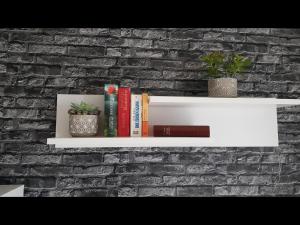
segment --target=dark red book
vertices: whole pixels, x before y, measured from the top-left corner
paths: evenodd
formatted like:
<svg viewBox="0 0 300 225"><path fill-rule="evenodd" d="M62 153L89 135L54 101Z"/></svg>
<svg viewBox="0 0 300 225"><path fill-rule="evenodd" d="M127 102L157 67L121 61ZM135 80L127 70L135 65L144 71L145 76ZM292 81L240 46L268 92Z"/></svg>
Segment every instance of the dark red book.
<svg viewBox="0 0 300 225"><path fill-rule="evenodd" d="M153 136L158 137L210 137L210 130L209 126L194 126L176 125L154 125L153 128Z"/></svg>
<svg viewBox="0 0 300 225"><path fill-rule="evenodd" d="M131 97L131 93L130 88L122 87L120 87L118 91L118 136L122 137L126 137L130 136L130 108L131 104L130 103Z"/></svg>

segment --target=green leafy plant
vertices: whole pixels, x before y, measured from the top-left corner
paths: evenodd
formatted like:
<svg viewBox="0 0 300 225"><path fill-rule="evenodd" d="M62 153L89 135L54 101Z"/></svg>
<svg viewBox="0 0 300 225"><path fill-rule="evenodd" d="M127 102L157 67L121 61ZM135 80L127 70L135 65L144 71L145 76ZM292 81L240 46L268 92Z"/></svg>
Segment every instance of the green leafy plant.
<svg viewBox="0 0 300 225"><path fill-rule="evenodd" d="M71 108L68 112L69 114L76 115L98 115L100 112L97 107L94 106L90 104L83 102L79 103L81 104L71 103Z"/></svg>
<svg viewBox="0 0 300 225"><path fill-rule="evenodd" d="M211 53L201 57L202 61L204 61L206 64L207 71L208 75L215 77L217 77L220 75L223 64L224 66L224 61L225 57L223 53L219 52L213 52Z"/></svg>
<svg viewBox="0 0 300 225"><path fill-rule="evenodd" d="M238 54L232 54L226 57L223 53L219 52L213 52L199 58L206 63L205 68L207 70L207 74L212 77L216 78L221 77L233 77L244 71L251 65L251 61L249 59Z"/></svg>
<svg viewBox="0 0 300 225"><path fill-rule="evenodd" d="M251 61L249 59L242 56L238 54L233 54L229 56L228 59L224 65L224 70L226 75L230 77L233 77L246 70L251 65Z"/></svg>

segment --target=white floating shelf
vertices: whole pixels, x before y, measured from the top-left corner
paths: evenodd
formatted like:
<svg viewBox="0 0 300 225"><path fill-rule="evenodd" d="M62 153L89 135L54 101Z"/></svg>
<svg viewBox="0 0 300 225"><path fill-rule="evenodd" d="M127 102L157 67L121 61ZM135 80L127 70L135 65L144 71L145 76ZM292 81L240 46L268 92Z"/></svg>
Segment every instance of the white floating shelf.
<svg viewBox="0 0 300 225"><path fill-rule="evenodd" d="M103 125L104 99L103 95L74 95L58 94L57 101L56 137L47 139L47 144L53 144L58 148L95 147L199 147L203 146L208 147L269 147L278 146L277 107L286 107L294 105L300 105L300 99L253 98L218 98L196 97L151 96L149 103L149 118L150 136L153 136L152 129L153 125L206 125L210 126L210 138L159 137L115 137L111 138L103 137ZM69 126L69 116L67 112L71 102L78 102L85 101L96 106L102 111L100 115L100 132L99 137L85 138L74 138L70 136L68 128Z"/></svg>
<svg viewBox="0 0 300 225"><path fill-rule="evenodd" d="M160 137L111 137L113 138L107 137L94 137L90 138L48 138L48 144L55 144L57 148L64 147L70 148L83 147L91 148L92 147L176 147L197 146L201 145L205 146L209 146L213 144L213 139L209 138L193 138L195 137L187 138L189 137L184 138L166 137L168 138Z"/></svg>
<svg viewBox="0 0 300 225"><path fill-rule="evenodd" d="M241 104L246 105L275 105L278 107L286 107L294 105L300 105L300 99L287 99L265 98L223 98L201 97L187 97L167 96L151 96L149 105L150 104L154 106L161 106L180 105L184 106L185 105L192 105L197 106L205 104L232 104L237 105Z"/></svg>

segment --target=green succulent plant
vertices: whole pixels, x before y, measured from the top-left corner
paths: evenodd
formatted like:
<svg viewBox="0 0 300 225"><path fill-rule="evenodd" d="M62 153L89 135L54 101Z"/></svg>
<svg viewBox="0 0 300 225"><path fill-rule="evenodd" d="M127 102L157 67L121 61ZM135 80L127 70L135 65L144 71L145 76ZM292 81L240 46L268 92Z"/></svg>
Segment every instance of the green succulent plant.
<svg viewBox="0 0 300 225"><path fill-rule="evenodd" d="M234 53L227 56L220 52L213 52L199 58L206 63L205 68L207 70L207 74L212 77L216 78L221 77L234 77L248 69L251 64L251 60L239 54Z"/></svg>
<svg viewBox="0 0 300 225"><path fill-rule="evenodd" d="M72 103L71 104L71 108L68 112L73 115L98 115L100 112L97 107L94 106L85 102L81 102L80 104Z"/></svg>

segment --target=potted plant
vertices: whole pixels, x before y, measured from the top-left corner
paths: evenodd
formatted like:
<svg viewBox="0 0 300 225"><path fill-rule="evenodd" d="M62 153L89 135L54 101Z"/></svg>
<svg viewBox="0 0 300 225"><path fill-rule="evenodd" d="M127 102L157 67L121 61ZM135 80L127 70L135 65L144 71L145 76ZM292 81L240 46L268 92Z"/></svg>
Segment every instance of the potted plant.
<svg viewBox="0 0 300 225"><path fill-rule="evenodd" d="M79 103L81 104L71 103L71 110L70 108L68 112L69 114L69 131L72 137L84 137L95 136L98 132L99 114L100 116L101 111L98 110L98 108L90 104L83 102Z"/></svg>
<svg viewBox="0 0 300 225"><path fill-rule="evenodd" d="M245 70L251 65L251 61L247 58L235 53L230 55L226 57L223 53L219 52L213 52L201 57L202 61L206 62L206 66L207 74L213 78L208 80L208 97L237 97L237 81L236 76Z"/></svg>

